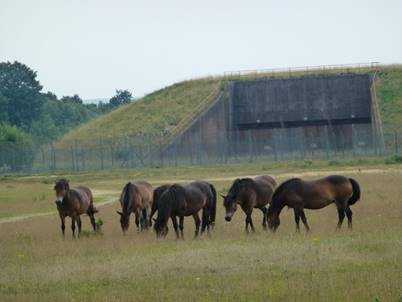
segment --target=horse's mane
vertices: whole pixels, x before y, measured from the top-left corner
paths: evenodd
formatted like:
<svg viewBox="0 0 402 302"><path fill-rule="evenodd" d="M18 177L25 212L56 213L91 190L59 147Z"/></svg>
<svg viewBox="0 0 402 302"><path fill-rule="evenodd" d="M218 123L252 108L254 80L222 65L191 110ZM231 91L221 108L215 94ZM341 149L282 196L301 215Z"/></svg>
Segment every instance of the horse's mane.
<svg viewBox="0 0 402 302"><path fill-rule="evenodd" d="M157 206L158 201L163 193L172 185L169 184L164 184L166 185L162 185L154 189L153 196L153 205Z"/></svg>
<svg viewBox="0 0 402 302"><path fill-rule="evenodd" d="M299 178L292 178L288 180L287 180L279 185L274 192L272 199L270 208L274 209L281 208L281 200L280 198L284 191L290 188L288 187L301 182L301 179Z"/></svg>
<svg viewBox="0 0 402 302"><path fill-rule="evenodd" d="M54 188L55 189L61 188L62 187L68 190L70 189L69 186L69 181L67 179L63 178L56 181Z"/></svg>

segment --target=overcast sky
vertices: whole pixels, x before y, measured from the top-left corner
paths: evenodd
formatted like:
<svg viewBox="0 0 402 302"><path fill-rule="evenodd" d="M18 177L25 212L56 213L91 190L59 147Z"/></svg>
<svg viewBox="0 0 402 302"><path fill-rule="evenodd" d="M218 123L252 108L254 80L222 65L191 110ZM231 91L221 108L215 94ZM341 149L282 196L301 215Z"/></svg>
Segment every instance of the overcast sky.
<svg viewBox="0 0 402 302"><path fill-rule="evenodd" d="M113 96L115 88L131 90L136 97L180 80L233 70L379 61L383 63L402 62L402 0L362 0L312 1L266 0L262 1L208 0L162 0L158 1L148 0L0 0L0 61L21 61L37 71L39 79L45 90L53 91L59 96L77 93L85 99Z"/></svg>

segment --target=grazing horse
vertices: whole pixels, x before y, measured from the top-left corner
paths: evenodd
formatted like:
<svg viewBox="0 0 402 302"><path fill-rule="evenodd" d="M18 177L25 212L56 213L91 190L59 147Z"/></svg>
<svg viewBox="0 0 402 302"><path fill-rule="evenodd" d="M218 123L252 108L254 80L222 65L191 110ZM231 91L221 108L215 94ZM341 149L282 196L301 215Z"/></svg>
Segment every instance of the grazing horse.
<svg viewBox="0 0 402 302"><path fill-rule="evenodd" d="M90 221L95 232L97 229L94 214L98 212L93 203L93 197L92 193L89 188L83 186L79 186L70 190L69 182L65 179L59 179L55 184L54 189L56 193L56 203L59 214L61 221L61 228L63 236L65 235L65 219L67 216L71 217L71 226L73 237L75 237L75 226L77 223L78 231L78 237L81 232L81 220L80 215L86 213L90 217Z"/></svg>
<svg viewBox="0 0 402 302"><path fill-rule="evenodd" d="M155 188L153 194L153 201L150 214L149 221L150 226L152 226L152 219L155 213L157 212L160 198L163 193L164 192L172 185L170 184L165 184Z"/></svg>
<svg viewBox="0 0 402 302"><path fill-rule="evenodd" d="M221 195L224 200L224 206L226 211L225 220L229 222L232 218L237 209L237 204L239 204L246 215L245 223L245 227L247 234L249 231L249 225L254 233L255 230L252 219L252 212L255 207L261 210L263 214L263 228L267 229L267 209L266 205L270 203L274 191L277 184L273 177L267 175L263 175L252 178L248 178L236 179L233 183L227 195Z"/></svg>
<svg viewBox="0 0 402 302"><path fill-rule="evenodd" d="M130 182L125 185L122 191L120 198L120 202L122 211L116 211L120 216L120 221L121 227L124 233L128 230L129 226L129 222L131 213L134 213L135 217L135 221L138 232L149 228L149 220L148 216L151 208L153 192L152 186L148 182L142 181L137 182Z"/></svg>
<svg viewBox="0 0 402 302"><path fill-rule="evenodd" d="M195 224L195 238L199 235L201 224L201 234L206 230L209 232L215 223L216 209L216 191L212 184L202 181L196 181L184 186L178 184L168 185L156 201L156 209L158 213L157 219L155 221L154 228L158 237L165 237L168 232L167 221L171 218L176 235L177 238L183 238L184 222L184 216L193 216ZM201 221L198 213L202 209L202 219ZM178 225L177 218L179 216L179 223Z"/></svg>
<svg viewBox="0 0 402 302"><path fill-rule="evenodd" d="M332 175L327 177L313 181L305 181L299 178L294 178L286 181L279 186L274 193L271 204L268 210L268 225L271 230L276 230L280 223L279 215L282 209L286 206L294 209L295 220L296 224L296 230L299 231L299 223L300 217L307 231L311 230L310 229L303 209L312 209L314 210L323 208L335 202L338 212L339 219L337 227L340 228L346 214L348 221L348 227L352 228L352 213L350 206L357 202L360 198L361 194L360 187L356 180L342 176Z"/></svg>

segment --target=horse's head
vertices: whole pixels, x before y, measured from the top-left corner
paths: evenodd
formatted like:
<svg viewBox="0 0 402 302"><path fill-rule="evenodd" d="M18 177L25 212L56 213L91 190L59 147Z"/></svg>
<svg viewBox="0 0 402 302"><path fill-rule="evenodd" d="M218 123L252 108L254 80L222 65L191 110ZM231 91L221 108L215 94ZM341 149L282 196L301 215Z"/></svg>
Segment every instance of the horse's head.
<svg viewBox="0 0 402 302"><path fill-rule="evenodd" d="M225 216L225 220L229 222L232 218L237 209L237 201L242 199L245 195L247 199L252 195L250 194L255 194L253 187L253 180L248 178L244 178L242 179L236 179L229 190L228 195L221 195L224 201L223 204L225 208L226 212Z"/></svg>
<svg viewBox="0 0 402 302"><path fill-rule="evenodd" d="M158 215L155 221L154 225L154 229L158 238L164 237L167 235L168 231L167 223L172 213L177 213L181 208L183 204L184 198L184 189L179 185L173 184L161 194L158 200Z"/></svg>
<svg viewBox="0 0 402 302"><path fill-rule="evenodd" d="M61 203L69 190L69 184L68 180L64 179L59 179L61 180L56 181L54 188L54 189L56 193L56 202L60 202Z"/></svg>
<svg viewBox="0 0 402 302"><path fill-rule="evenodd" d="M225 208L225 220L229 222L230 222L233 216L237 209L237 203L236 198L230 195L226 195L226 196L221 194L221 196L223 199L223 204Z"/></svg>
<svg viewBox="0 0 402 302"><path fill-rule="evenodd" d="M129 226L129 214L124 214L124 213L120 211L115 211L119 214L120 218L120 222L123 233L124 233L128 230Z"/></svg>
<svg viewBox="0 0 402 302"><path fill-rule="evenodd" d="M166 236L168 233L168 229L167 224L164 223L160 220L154 219L154 229L156 233L157 237L157 238L161 238L166 237Z"/></svg>
<svg viewBox="0 0 402 302"><path fill-rule="evenodd" d="M280 212L273 209L272 206L270 206L267 213L267 221L269 229L275 232L277 228L278 228L280 224L280 220L279 216Z"/></svg>

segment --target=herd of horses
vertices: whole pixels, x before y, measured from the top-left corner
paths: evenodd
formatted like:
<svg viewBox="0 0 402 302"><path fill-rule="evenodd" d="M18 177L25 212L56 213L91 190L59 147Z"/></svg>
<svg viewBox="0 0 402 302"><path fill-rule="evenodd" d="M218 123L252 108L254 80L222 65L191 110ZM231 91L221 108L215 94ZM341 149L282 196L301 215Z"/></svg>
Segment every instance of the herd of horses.
<svg viewBox="0 0 402 302"><path fill-rule="evenodd" d="M276 180L271 176L264 175L253 178L242 178L234 180L226 196L222 195L225 212L225 220L230 222L239 205L245 214L245 229L247 233L255 230L252 218L253 209L259 209L262 213L262 225L264 229L276 230L280 224L280 213L285 206L293 209L296 226L298 232L300 219L308 232L310 230L304 210L309 209L314 210L323 208L334 203L338 212L338 223L336 227L340 228L346 215L348 222L348 227L352 229L352 212L350 207L360 199L361 195L360 186L356 180L338 175L333 175L313 181L308 181L297 178L289 179L278 186ZM130 215L134 214L136 226L139 232L153 227L158 238L167 236L168 230L168 221L171 220L177 238L183 238L184 222L184 217L192 216L195 224L195 237L206 231L208 235L214 227L216 218L217 194L215 187L211 183L204 181L195 181L185 185L179 184L167 184L154 188L146 181L128 182L124 187L120 196L121 211L117 211L123 233L129 229ZM71 217L71 227L74 238L77 225L79 237L81 230L81 220L80 215L85 214L89 216L93 229L96 233L97 227L94 215L98 212L93 203L93 196L89 188L82 186L70 189L69 182L65 179L60 179L55 183L56 203L61 221L61 229L64 236L65 230L65 217Z"/></svg>

